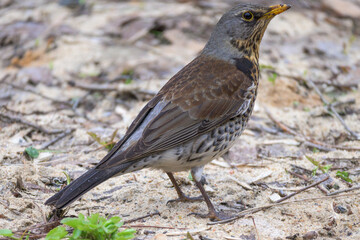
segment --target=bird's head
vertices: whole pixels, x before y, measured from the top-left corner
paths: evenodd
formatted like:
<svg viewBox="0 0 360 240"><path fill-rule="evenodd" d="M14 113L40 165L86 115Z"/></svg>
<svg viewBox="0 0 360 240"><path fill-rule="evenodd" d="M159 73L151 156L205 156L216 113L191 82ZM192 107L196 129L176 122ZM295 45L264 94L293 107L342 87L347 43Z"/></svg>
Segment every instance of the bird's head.
<svg viewBox="0 0 360 240"><path fill-rule="evenodd" d="M204 51L210 50L212 52L216 51L220 54L227 54L233 51L239 51L242 55L253 56L257 59L258 57L259 44L268 25L272 18L290 8L290 6L285 4L281 4L268 7L250 4L240 4L224 14L217 24L213 33Z"/></svg>

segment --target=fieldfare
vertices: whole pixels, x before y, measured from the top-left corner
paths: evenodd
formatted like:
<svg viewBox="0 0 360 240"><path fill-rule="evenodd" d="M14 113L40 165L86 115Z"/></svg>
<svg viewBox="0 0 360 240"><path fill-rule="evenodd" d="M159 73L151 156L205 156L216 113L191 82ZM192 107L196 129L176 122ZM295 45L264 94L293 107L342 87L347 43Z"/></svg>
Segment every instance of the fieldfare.
<svg viewBox="0 0 360 240"><path fill-rule="evenodd" d="M190 201L195 200L184 195L171 172L191 170L191 174L205 201L209 210L208 214L202 215L214 220L222 219L220 213L216 211L200 182L204 165L225 153L233 145L236 138L240 136L246 125L252 112L257 93L259 73L258 63L260 43L267 26L273 17L287 10L290 6L283 4L267 7L248 4L239 4L223 15L217 24L207 44L198 56L170 79L157 94L140 112L128 129L125 135L115 146L96 166L85 173L46 201L46 205L54 205L58 210L65 207L96 186L112 177L139 170L148 167L162 170L166 172L173 184L178 194L180 201Z"/></svg>

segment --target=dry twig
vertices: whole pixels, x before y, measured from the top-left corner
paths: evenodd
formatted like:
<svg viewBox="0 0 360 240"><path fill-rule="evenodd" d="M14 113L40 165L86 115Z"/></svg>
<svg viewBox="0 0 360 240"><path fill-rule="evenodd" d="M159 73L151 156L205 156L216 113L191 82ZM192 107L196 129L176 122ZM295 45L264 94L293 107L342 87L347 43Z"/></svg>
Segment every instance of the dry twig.
<svg viewBox="0 0 360 240"><path fill-rule="evenodd" d="M290 172L290 174L302 179L307 182L310 182L310 180L306 177L302 175L296 173L288 170L286 170L289 174ZM329 192L320 185L315 186L322 192L327 195L328 195Z"/></svg>
<svg viewBox="0 0 360 240"><path fill-rule="evenodd" d="M151 213L144 216L132 219L131 219L124 221L124 224L132 223L133 222L144 219L150 217L157 215L160 216L160 213L157 211L153 212L155 213Z"/></svg>
<svg viewBox="0 0 360 240"><path fill-rule="evenodd" d="M111 84L89 84L78 82L70 82L70 85L74 87L89 91L115 91L120 94L128 94L128 93L132 94L136 96L139 94L148 96L152 97L156 95L156 92L142 88L138 84L126 85L123 87L119 87L119 85Z"/></svg>
<svg viewBox="0 0 360 240"><path fill-rule="evenodd" d="M360 148L352 147L337 146L331 145L311 139L309 137L299 133L287 126L283 123L275 119L268 109L265 108L265 111L269 118L270 119L282 130L296 137L296 140L303 142L305 145L315 147L321 150L326 151L332 151L337 149L351 151L360 151Z"/></svg>
<svg viewBox="0 0 360 240"><path fill-rule="evenodd" d="M257 236L257 239L260 240L260 236L256 226L256 224L253 216L250 216L250 217L252 220Z"/></svg>
<svg viewBox="0 0 360 240"><path fill-rule="evenodd" d="M308 189L318 185L323 182L329 179L329 176L327 176L327 177L310 185L299 190L280 199L275 202L275 203L279 203L296 195Z"/></svg>
<svg viewBox="0 0 360 240"><path fill-rule="evenodd" d="M150 228L167 229L175 229L184 230L188 230L188 228L183 228L166 226L150 225L132 225L134 224L126 225L125 224L121 227L124 228L130 227L133 228Z"/></svg>
<svg viewBox="0 0 360 240"><path fill-rule="evenodd" d="M350 194L344 194L331 196L327 196L310 198L301 199L290 201L272 204L258 207L249 209L243 211L238 215L232 218L221 221L212 222L206 223L209 225L213 225L226 223L231 222L238 219L250 214L258 212L264 210L274 207L289 204L295 203L313 201L318 200L335 199L333 198L347 197L356 195L360 194L360 193L352 193Z"/></svg>
<svg viewBox="0 0 360 240"><path fill-rule="evenodd" d="M72 106L71 102L63 101L51 98L42 94L27 86L26 87L22 87L13 83L5 82L4 83L18 90L31 93L35 95L55 103L60 104L67 106L73 107Z"/></svg>
<svg viewBox="0 0 360 240"><path fill-rule="evenodd" d="M64 131L62 130L48 130L42 127L28 121L22 118L14 116L11 116L5 113L1 113L0 111L0 117L5 118L11 121L11 122L15 122L23 124L33 128L46 134L54 134L61 133Z"/></svg>
<svg viewBox="0 0 360 240"><path fill-rule="evenodd" d="M335 191L331 193L326 194L329 196L333 196L341 193L346 192L352 191L360 189L360 186L355 186L353 187L341 190Z"/></svg>
<svg viewBox="0 0 360 240"><path fill-rule="evenodd" d="M41 145L40 149L45 149L52 145L61 139L72 133L75 129L68 129L66 130L57 136L53 139Z"/></svg>
<svg viewBox="0 0 360 240"><path fill-rule="evenodd" d="M277 206L287 204L301 202L314 200L332 198L340 197L345 196L350 196L355 194L342 194L344 195L330 196L326 196L318 198L312 198L296 200L285 202L283 201L285 200L289 198L290 197L286 197L281 199L277 202L273 204L258 207L245 210L241 212L236 216L232 218L220 221L206 223L209 225L213 225L226 223L231 222L238 219L250 214L251 214ZM309 188L309 187L313 187L327 180L329 178L325 178L307 187L305 187L303 191ZM289 195L291 197L295 195Z"/></svg>
<svg viewBox="0 0 360 240"><path fill-rule="evenodd" d="M359 140L360 140L360 134L359 134L355 132L350 129L342 118L335 109L333 104L330 104L322 94L318 87L316 86L312 80L308 79L305 81L309 84L307 85L311 85L312 87L316 92L319 96L322 101L326 106L329 113L334 115L340 122L344 127L347 132L356 139Z"/></svg>
<svg viewBox="0 0 360 240"><path fill-rule="evenodd" d="M359 87L357 83L339 83L323 81L316 81L316 83L321 84L325 84L329 86L333 86L339 88L348 89L355 88ZM285 74L280 73L276 71L273 69L263 69L266 71L270 73L275 73L277 76L286 78L294 80L301 83L307 83L306 79L300 76L296 76Z"/></svg>
<svg viewBox="0 0 360 240"><path fill-rule="evenodd" d="M64 101L51 98L44 95L27 86L28 87L22 87L12 83L4 82L6 84L18 90L34 94L34 95L39 96L44 99L51 101L53 103L58 104L64 106L68 109L72 110L76 116L82 117L89 121L99 124L105 124L101 122L91 119L85 114L80 113L76 108L78 101L77 102L73 104L69 101Z"/></svg>

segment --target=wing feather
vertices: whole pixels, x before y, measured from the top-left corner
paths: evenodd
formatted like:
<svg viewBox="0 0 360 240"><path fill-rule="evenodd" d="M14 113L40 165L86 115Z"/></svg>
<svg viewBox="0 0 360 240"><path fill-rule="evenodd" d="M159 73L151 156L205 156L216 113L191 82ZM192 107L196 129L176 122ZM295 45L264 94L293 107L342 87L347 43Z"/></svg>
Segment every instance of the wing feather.
<svg viewBox="0 0 360 240"><path fill-rule="evenodd" d="M149 102L140 113L131 126L122 141L98 164L97 168L109 168L163 151L185 143L193 139L200 134L210 131L229 120L239 113L239 109L246 109L249 104L249 89L253 88L253 81L248 77L234 65L224 61L202 56L199 56L172 78L160 91L154 99ZM141 136L135 143L125 149L120 149L124 142L140 127L142 123L160 103L162 108L147 124L142 131Z"/></svg>

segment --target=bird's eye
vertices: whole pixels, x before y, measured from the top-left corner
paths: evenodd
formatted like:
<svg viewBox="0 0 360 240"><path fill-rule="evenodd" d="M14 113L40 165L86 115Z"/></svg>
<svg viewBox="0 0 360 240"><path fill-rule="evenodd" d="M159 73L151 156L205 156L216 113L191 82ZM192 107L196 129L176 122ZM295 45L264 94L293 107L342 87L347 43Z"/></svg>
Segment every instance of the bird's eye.
<svg viewBox="0 0 360 240"><path fill-rule="evenodd" d="M253 20L254 16L252 12L248 11L247 11L242 14L242 18L247 21L249 21Z"/></svg>

